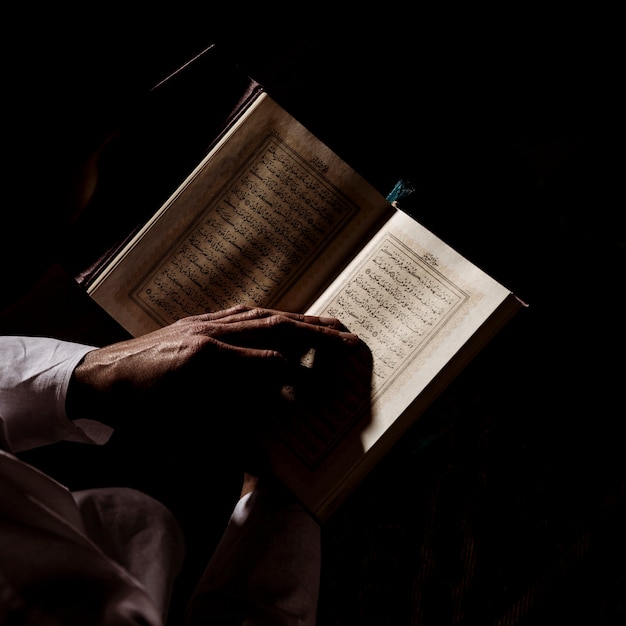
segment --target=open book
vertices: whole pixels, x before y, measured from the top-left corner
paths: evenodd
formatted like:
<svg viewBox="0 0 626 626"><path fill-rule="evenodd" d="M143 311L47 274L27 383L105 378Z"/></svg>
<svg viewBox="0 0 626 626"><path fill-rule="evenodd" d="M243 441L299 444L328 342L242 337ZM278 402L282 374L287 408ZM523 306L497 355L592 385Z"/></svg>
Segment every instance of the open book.
<svg viewBox="0 0 626 626"><path fill-rule="evenodd" d="M305 402L298 419L282 421L271 428L264 443L276 473L319 520L325 520L479 350L523 304L513 294L385 198L260 88L218 141L173 194L87 284L88 294L135 337L188 315L227 308L238 303L336 317L365 341L371 358L358 361L329 403Z"/></svg>

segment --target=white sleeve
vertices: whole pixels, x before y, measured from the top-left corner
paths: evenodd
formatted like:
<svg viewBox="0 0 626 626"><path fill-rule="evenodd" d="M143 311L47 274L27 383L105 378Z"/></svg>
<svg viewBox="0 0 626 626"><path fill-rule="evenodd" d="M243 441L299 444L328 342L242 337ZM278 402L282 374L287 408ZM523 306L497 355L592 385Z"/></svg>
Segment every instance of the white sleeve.
<svg viewBox="0 0 626 626"><path fill-rule="evenodd" d="M96 347L44 337L0 336L0 442L6 449L17 452L64 440L91 443L104 443L112 432L109 427L89 420L68 420L65 408L66 395L73 370L87 353Z"/></svg>

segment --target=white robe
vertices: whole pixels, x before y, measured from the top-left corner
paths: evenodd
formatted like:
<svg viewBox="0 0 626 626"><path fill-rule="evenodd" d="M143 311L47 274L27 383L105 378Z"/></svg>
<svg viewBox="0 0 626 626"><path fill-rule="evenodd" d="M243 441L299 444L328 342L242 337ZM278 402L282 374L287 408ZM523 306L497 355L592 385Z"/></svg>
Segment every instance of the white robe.
<svg viewBox="0 0 626 626"><path fill-rule="evenodd" d="M111 435L111 428L91 420L70 421L65 414L65 397L73 369L92 347L45 338L23 337L0 337L0 625L14 618L15 623L68 626L107 626L138 625L161 626L166 623L173 582L183 562L184 539L176 520L164 506L146 494L127 488L94 489L75 493L15 456L19 452L64 440L103 445ZM318 524L294 501L261 488L239 500L221 540L197 588L188 624L229 624L314 626L320 576L320 530Z"/></svg>

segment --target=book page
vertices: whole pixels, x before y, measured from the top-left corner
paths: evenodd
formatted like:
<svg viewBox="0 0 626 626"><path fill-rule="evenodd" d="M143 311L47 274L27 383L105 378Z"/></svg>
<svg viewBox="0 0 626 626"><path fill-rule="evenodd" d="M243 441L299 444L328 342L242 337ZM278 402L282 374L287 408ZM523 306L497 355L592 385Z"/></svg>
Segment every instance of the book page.
<svg viewBox="0 0 626 626"><path fill-rule="evenodd" d="M206 158L167 203L89 289L89 294L135 336L192 314L220 310L240 303L295 311L304 309L347 260L355 247L390 210L389 202L264 93L238 124Z"/></svg>
<svg viewBox="0 0 626 626"><path fill-rule="evenodd" d="M375 409L375 420L363 434L364 448L369 448L377 439L379 435L466 343L494 310L510 295L509 291L407 215L399 211L348 267L337 282L310 308L309 313L338 317L369 346L373 356L371 402Z"/></svg>
<svg viewBox="0 0 626 626"><path fill-rule="evenodd" d="M331 500L339 484L362 477L357 468L364 460L378 446L388 447L415 417L415 411L428 405L429 386L456 355L462 351L487 320L511 296L510 292L407 215L399 210L346 268L342 274L310 308L308 313L336 317L362 338L371 353L370 377L359 376L359 363L354 363L354 371L344 388L348 401L333 401L328 406L305 409L286 427L279 425L275 431L276 440L267 444L280 450L276 468L296 493L304 494L305 503L314 509ZM329 428L319 428L320 415Z"/></svg>

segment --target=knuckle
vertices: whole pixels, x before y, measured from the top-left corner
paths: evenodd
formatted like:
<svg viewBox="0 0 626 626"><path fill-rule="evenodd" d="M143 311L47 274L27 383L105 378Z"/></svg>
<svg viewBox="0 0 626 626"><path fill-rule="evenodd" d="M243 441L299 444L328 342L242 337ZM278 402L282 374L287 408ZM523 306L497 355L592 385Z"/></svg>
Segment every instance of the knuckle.
<svg viewBox="0 0 626 626"><path fill-rule="evenodd" d="M234 305L231 309L232 313L236 314L240 313L244 313L248 312L252 310L250 306L243 304L240 304L242 303Z"/></svg>
<svg viewBox="0 0 626 626"><path fill-rule="evenodd" d="M287 317L279 314L273 314L265 318L265 322L267 326L272 328L283 327L291 324L291 320Z"/></svg>

